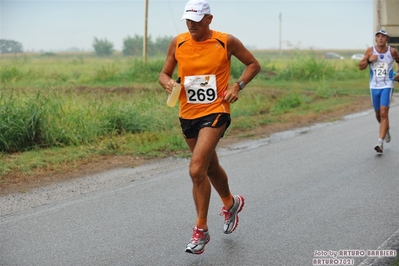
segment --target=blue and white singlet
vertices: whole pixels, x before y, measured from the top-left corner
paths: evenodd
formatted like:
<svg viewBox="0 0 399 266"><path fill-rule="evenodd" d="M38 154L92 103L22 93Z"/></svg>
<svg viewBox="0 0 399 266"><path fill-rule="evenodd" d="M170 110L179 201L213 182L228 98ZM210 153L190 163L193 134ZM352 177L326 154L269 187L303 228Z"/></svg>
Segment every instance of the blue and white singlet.
<svg viewBox="0 0 399 266"><path fill-rule="evenodd" d="M378 59L370 64L370 89L379 89L392 88L394 87L393 68L393 63L394 61L391 52L390 46L389 45L386 53L380 54L373 45L373 54L378 55Z"/></svg>

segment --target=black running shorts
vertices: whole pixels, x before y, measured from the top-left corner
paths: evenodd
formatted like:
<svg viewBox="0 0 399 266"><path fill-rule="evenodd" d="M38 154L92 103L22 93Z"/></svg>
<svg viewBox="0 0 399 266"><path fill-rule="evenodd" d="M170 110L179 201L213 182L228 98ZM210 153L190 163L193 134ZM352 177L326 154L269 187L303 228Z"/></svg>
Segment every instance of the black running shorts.
<svg viewBox="0 0 399 266"><path fill-rule="evenodd" d="M216 114L211 114L206 116L194 119L187 119L179 118L183 134L186 138L197 138L200 130L201 129L205 127L213 127L217 128L226 124L226 129L228 128L231 122L231 119L230 114L224 113L214 113ZM222 138L224 134L225 133L223 133Z"/></svg>

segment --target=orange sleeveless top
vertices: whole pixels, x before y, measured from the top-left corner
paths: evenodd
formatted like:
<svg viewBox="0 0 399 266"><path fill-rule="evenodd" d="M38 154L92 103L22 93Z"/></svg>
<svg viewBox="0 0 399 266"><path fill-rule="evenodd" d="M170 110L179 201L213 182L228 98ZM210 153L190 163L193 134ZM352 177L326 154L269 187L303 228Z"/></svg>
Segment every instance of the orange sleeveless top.
<svg viewBox="0 0 399 266"><path fill-rule="evenodd" d="M202 42L197 42L192 39L189 32L184 33L177 35L177 43L175 57L178 63L178 75L181 79L182 89L179 96L180 103L179 116L184 119L193 119L215 113L230 113L230 104L222 99L229 82L231 61L228 57L227 50L227 40L228 34L215 31L212 31L212 38Z"/></svg>

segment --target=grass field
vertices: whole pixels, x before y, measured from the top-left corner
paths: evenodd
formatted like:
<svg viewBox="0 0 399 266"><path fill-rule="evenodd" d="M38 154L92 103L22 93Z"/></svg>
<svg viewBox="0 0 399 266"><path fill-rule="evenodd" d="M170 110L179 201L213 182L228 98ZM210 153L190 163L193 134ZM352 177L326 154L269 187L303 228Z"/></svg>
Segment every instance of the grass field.
<svg viewBox="0 0 399 266"><path fill-rule="evenodd" d="M181 135L177 117L178 109L166 107L167 95L158 84L158 76L163 64L163 58L150 58L145 65L142 59L117 55L107 58L96 57L90 54L33 54L33 55L0 56L0 79L1 83L0 108L0 188L10 184L43 175L69 171L87 162L108 156L154 158L169 156L188 156L186 145ZM240 100L231 106L233 122L226 135L244 138L254 138L265 137L254 133L255 128L274 125L306 118L310 122L320 116L342 109L346 110L360 99L369 98L367 71L358 71L357 61L347 60L321 60L322 51L292 51L281 53L277 51L254 51L262 66L262 70L240 95ZM244 67L233 58L231 77L233 83L240 75ZM360 51L339 51L343 55L347 56Z"/></svg>

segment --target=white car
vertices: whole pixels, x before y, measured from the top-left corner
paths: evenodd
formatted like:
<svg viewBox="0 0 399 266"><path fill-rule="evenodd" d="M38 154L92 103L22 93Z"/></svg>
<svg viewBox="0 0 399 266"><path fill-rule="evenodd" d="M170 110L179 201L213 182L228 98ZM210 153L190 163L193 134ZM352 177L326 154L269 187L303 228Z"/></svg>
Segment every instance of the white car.
<svg viewBox="0 0 399 266"><path fill-rule="evenodd" d="M351 56L351 60L362 60L364 56L363 54L354 54Z"/></svg>
<svg viewBox="0 0 399 266"><path fill-rule="evenodd" d="M325 54L321 57L324 59L339 59L343 60L344 58L344 57L340 55L335 53L330 52Z"/></svg>

